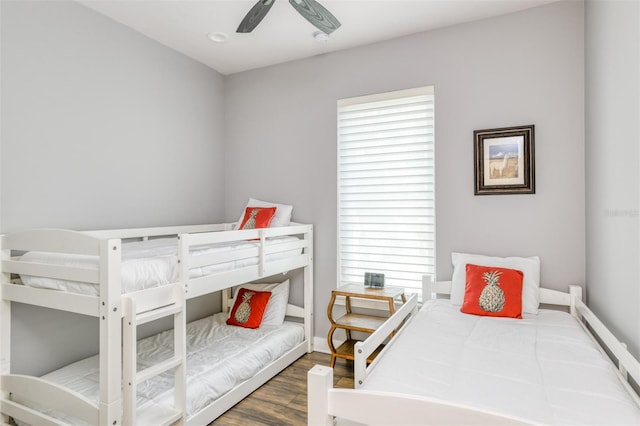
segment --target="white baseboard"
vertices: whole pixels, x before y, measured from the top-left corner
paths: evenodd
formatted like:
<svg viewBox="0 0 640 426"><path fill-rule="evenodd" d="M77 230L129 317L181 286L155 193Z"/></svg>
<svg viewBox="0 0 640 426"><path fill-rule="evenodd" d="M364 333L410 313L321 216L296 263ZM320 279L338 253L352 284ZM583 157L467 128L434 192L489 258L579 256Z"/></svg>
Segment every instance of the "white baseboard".
<svg viewBox="0 0 640 426"><path fill-rule="evenodd" d="M322 337L314 336L313 342L314 346L314 351L317 352L329 354L331 353L328 344L327 339L326 337ZM338 346L345 342L344 341L340 341L334 340L334 345Z"/></svg>
<svg viewBox="0 0 640 426"><path fill-rule="evenodd" d="M327 341L326 337L322 337L314 336L313 345L314 343L314 351L323 353L330 354L330 352Z"/></svg>

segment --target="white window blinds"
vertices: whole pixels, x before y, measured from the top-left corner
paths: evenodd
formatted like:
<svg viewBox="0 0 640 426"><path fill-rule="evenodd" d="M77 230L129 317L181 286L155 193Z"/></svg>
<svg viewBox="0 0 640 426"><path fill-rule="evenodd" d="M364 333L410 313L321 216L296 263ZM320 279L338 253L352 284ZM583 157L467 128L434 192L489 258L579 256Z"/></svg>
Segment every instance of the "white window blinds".
<svg viewBox="0 0 640 426"><path fill-rule="evenodd" d="M376 272L385 274L385 285L405 287L408 292L420 292L422 275L434 274L435 266L434 95L431 87L381 94L338 101L338 241L340 282L364 282L364 272Z"/></svg>

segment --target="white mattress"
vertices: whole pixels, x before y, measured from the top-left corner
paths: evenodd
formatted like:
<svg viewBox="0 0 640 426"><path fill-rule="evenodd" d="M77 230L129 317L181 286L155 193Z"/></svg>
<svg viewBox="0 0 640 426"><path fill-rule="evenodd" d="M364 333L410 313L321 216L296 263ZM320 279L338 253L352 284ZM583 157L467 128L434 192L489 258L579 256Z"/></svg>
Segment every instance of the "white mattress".
<svg viewBox="0 0 640 426"><path fill-rule="evenodd" d="M541 309L538 315L525 315L523 320L485 317L463 314L447 300L432 300L425 304L396 341L382 357L365 381L363 389L397 392L437 398L495 411L545 424L606 425L640 424L640 409L625 391L613 368L591 339L568 313Z"/></svg>
<svg viewBox="0 0 640 426"><path fill-rule="evenodd" d="M161 238L142 241L128 242L122 243L122 292L126 293L176 282L178 277L177 258L177 238ZM75 255L41 252L28 252L21 257L22 261L43 263L84 268L97 270L99 265L99 257L89 255ZM31 276L21 275L22 282L27 286L67 291L90 295L99 295L99 285L95 284ZM190 270L190 277L195 278L215 273L258 264L258 256L232 261L224 262ZM259 246L259 241L239 241L230 243L220 243L195 247L190 251L194 256L215 253L222 253ZM279 260L300 254L300 249L274 253L266 256L267 261ZM271 246L298 240L291 235L266 239L266 245Z"/></svg>
<svg viewBox="0 0 640 426"><path fill-rule="evenodd" d="M254 376L261 368L278 358L304 340L303 325L286 321L280 326L263 326L257 329L250 329L226 325L227 314L220 313L191 323L187 324L187 417L196 413L240 383ZM99 402L99 360L97 355L72 364L43 376L43 379L62 385L84 395L94 402ZM138 410L154 406L160 411L165 406L173 404L173 373L170 371L138 385ZM138 372L159 360L170 358L173 352L173 331L168 331L139 341L138 346L139 357ZM43 409L35 404L21 399L20 401L53 416L74 424L82 424L76 419L71 419L58 413Z"/></svg>

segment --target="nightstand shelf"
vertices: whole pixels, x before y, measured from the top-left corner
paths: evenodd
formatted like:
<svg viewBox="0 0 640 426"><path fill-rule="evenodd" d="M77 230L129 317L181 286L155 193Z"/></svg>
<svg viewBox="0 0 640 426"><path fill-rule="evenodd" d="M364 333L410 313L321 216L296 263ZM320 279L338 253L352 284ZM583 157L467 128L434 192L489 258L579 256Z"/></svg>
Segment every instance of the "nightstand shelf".
<svg viewBox="0 0 640 426"><path fill-rule="evenodd" d="M354 360L354 347L359 340L352 338L351 332L372 333L386 321L387 317L367 314L352 313L351 298L360 299L378 300L388 303L387 311L391 316L395 311L395 300L400 299L404 304L405 300L404 289L391 287L381 288L366 288L362 285L354 284L349 284L332 291L332 295L327 309L328 317L331 323L331 328L328 334L328 343L331 353L330 367L334 367L336 358L341 358L349 360ZM337 296L344 296L346 313L334 321L333 312L335 303ZM346 341L336 348L333 342L333 335L338 328L344 330L346 335ZM381 345L366 361L370 363L384 346Z"/></svg>
<svg viewBox="0 0 640 426"><path fill-rule="evenodd" d="M354 358L354 352L355 344L360 341L353 339L349 339L336 348L336 357L353 360ZM384 347L384 345L381 345L371 354L367 360L367 363L371 363L379 353Z"/></svg>
<svg viewBox="0 0 640 426"><path fill-rule="evenodd" d="M355 331L371 333L377 329L381 325L385 322L386 318L369 315L349 313L335 320L336 327L347 329Z"/></svg>

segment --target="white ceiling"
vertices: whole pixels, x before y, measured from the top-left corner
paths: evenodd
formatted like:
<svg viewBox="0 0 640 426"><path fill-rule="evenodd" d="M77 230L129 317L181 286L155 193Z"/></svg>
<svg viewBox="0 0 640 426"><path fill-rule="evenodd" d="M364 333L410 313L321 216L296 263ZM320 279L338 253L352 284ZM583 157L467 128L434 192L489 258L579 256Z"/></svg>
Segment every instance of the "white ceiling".
<svg viewBox="0 0 640 426"><path fill-rule="evenodd" d="M358 46L456 24L513 12L552 2L557 0L319 0L343 25L324 42L315 41L313 34L318 30L296 12L287 0L277 0L267 15L251 34L239 34L235 32L238 25L257 0L77 0L82 4L226 75L329 52ZM209 41L206 34L223 31L229 37L223 44Z"/></svg>

